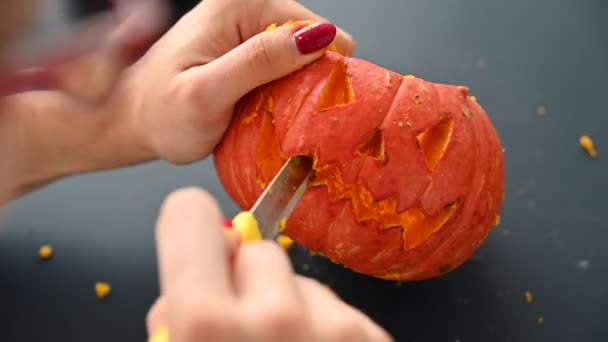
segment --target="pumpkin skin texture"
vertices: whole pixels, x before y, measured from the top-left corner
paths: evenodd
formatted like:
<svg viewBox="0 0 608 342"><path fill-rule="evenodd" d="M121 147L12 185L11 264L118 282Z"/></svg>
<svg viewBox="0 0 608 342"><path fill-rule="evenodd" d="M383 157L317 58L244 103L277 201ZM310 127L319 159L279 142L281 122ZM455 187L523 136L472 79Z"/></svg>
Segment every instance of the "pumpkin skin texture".
<svg viewBox="0 0 608 342"><path fill-rule="evenodd" d="M237 104L234 117L223 139L214 152L215 166L223 186L238 206L245 210L251 207L289 156L313 155L315 175L302 199L286 223L283 233L301 245L357 272L382 279L412 281L436 277L460 266L477 250L489 233L501 205L505 183L503 151L497 134L486 113L465 87L432 83L409 75L403 76L366 61L328 52L322 58L290 75L252 91Z"/></svg>

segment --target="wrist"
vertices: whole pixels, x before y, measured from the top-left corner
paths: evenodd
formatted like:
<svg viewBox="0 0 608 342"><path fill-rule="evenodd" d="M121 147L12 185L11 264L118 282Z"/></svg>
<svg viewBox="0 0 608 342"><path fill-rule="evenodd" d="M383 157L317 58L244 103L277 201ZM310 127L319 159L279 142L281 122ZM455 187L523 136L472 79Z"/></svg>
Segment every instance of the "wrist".
<svg viewBox="0 0 608 342"><path fill-rule="evenodd" d="M155 154L143 144L131 122L129 113L126 106L122 106L123 98L116 96L111 96L106 100L94 106L77 101L65 94L57 92L32 92L12 96L3 100L3 110L0 116L0 150L3 156L4 165L0 171L0 202L11 200L53 181L72 175L134 165L156 159Z"/></svg>

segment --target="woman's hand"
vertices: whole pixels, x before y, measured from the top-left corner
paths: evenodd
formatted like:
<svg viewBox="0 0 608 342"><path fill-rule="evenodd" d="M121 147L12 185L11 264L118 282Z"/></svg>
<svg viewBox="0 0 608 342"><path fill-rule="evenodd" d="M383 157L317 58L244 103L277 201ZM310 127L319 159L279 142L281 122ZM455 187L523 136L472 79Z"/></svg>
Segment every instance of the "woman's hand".
<svg viewBox="0 0 608 342"><path fill-rule="evenodd" d="M355 44L347 34L328 23L318 24L320 17L293 1L281 0L205 0L173 27L171 31L154 46L151 51L128 72L123 87L118 90L127 104L132 121L133 131L137 133L142 144L151 150L151 154L174 163L188 163L199 160L209 155L221 138L231 118L235 103L249 91L264 84L282 77L319 58L329 44L333 42L336 49L345 54L350 54ZM267 31L266 27L273 24L279 25L276 29ZM296 22L282 26L287 21ZM301 34L294 37L302 29Z"/></svg>
<svg viewBox="0 0 608 342"><path fill-rule="evenodd" d="M231 118L235 103L248 92L258 86L282 77L319 58L330 43L342 54L351 54L355 44L347 34L329 24L318 25L323 19L292 0L205 0L185 16L138 61L130 66L133 46L149 38L158 27L158 16L154 17L154 0L132 2L142 8L131 12L134 20L126 20L105 47L78 60L50 69L23 70L15 79L27 86L27 81L35 80L34 86L44 90L20 93L0 99L0 153L3 157L3 166L0 170L0 204L60 178L74 174L128 166L160 158L178 164L195 162L208 156L221 138ZM275 23L280 27L266 32L267 27ZM302 29L301 40L293 35ZM157 20L146 20L147 11L152 17ZM296 23L279 26L291 20ZM0 94L4 88L0 81Z"/></svg>
<svg viewBox="0 0 608 342"><path fill-rule="evenodd" d="M293 271L286 254L277 244L269 241L249 243L240 247L236 239L226 239L222 226L222 214L214 200L205 192L195 189L184 189L170 195L161 209L156 232L161 288L161 296L149 313L147 323L149 335L153 334L161 327L168 327L171 342L218 341L381 341L391 341L390 336L375 323L359 311L343 302L328 289L317 281L296 275Z"/></svg>

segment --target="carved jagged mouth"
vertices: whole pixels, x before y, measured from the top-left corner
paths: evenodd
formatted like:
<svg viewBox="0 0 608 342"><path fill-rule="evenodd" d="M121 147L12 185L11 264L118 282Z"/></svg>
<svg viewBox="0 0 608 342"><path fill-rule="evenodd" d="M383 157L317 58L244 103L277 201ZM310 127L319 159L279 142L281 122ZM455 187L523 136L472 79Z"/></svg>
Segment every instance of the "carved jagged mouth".
<svg viewBox="0 0 608 342"><path fill-rule="evenodd" d="M402 229L405 249L411 249L420 245L436 232L452 217L459 203L455 202L444 207L430 215L426 215L420 208L415 207L397 213L397 200L393 197L374 202L372 193L360 183L345 183L337 165L329 165L315 170L316 174L310 186L315 187L322 186L326 188L331 201L351 201L358 222L374 220L380 223L382 229ZM271 180L286 160L280 153L274 121L272 96L265 99L262 94L255 111L248 116L255 118L263 110L257 148L257 157L259 164L258 182L263 189L266 185L261 179ZM315 110L320 111L355 102L355 96L346 63L335 63L325 83ZM436 125L418 134L418 146L425 159L429 170L433 171L443 156L451 138L453 127L453 120L451 116L443 116ZM388 157L385 150L382 130L376 129L358 145L356 152L363 158L370 158L384 162ZM254 120L243 121L244 125Z"/></svg>
<svg viewBox="0 0 608 342"><path fill-rule="evenodd" d="M396 206L397 202L395 198L388 198L378 201L374 201L370 191L360 184L345 184L341 176L338 167L332 165L317 171L315 179L311 182L311 186L326 186L331 201L346 200L351 200L356 218L360 222L372 220L378 221L383 229L402 228L405 248L410 249L416 247L425 241L448 221L458 206L458 202L453 203L441 209L432 215L425 215L422 210L416 207L397 213Z"/></svg>

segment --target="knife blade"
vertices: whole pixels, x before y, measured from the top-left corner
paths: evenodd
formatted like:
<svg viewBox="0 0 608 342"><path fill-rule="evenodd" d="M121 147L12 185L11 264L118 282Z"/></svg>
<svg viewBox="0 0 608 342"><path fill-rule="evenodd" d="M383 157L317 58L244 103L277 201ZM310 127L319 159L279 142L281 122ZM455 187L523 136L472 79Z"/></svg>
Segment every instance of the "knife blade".
<svg viewBox="0 0 608 342"><path fill-rule="evenodd" d="M304 156L296 156L288 159L287 161L267 187L250 210L256 220L263 239L273 239L279 234L281 221L289 217L299 202L308 187L309 181L311 177L313 164L312 158Z"/></svg>

